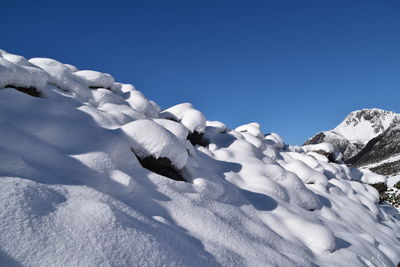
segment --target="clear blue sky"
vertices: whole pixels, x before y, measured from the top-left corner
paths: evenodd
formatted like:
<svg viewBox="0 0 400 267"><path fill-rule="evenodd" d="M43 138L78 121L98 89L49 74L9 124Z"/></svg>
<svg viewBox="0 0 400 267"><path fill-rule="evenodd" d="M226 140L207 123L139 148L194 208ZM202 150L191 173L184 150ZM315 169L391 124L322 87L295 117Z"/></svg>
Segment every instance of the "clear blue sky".
<svg viewBox="0 0 400 267"><path fill-rule="evenodd" d="M373 0L318 0L268 1L254 0L152 1L34 1L2 0L0 19L0 48L27 57L48 57L76 65L79 69L92 69L110 73L119 81L132 83L148 97L165 108L181 102L191 102L206 115L209 120L220 120L232 128L248 122L257 121L261 123L264 132L277 132L290 144L300 144L318 131L331 129L339 123L347 113L355 109L376 107L400 112L400 1Z"/></svg>

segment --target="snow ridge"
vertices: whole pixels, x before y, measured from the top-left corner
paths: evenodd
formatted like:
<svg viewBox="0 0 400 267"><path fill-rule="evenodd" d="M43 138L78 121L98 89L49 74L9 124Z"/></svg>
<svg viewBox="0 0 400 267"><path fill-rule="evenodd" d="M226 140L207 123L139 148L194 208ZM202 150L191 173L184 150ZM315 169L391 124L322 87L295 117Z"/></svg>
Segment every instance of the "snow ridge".
<svg viewBox="0 0 400 267"><path fill-rule="evenodd" d="M306 141L305 144L315 144L323 142L330 143L336 146L342 153L345 160L349 160L360 152L366 146L368 142L384 133L390 128L400 123L400 114L376 108L371 109L363 109L354 111L347 115L345 119L337 126L333 130L325 131L319 133Z"/></svg>
<svg viewBox="0 0 400 267"><path fill-rule="evenodd" d="M334 132L342 136L346 139L353 142L356 141L360 141L365 144L370 140L375 137L384 132L391 125L395 122L400 121L400 115L393 112L375 108L371 109L366 109L358 110L354 111L347 115L343 122L333 129Z"/></svg>

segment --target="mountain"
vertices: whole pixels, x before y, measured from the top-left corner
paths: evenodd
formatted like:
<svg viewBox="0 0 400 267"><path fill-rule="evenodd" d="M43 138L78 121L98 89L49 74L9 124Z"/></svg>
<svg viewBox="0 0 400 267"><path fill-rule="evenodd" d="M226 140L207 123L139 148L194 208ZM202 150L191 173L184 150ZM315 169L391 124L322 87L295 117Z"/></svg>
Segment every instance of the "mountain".
<svg viewBox="0 0 400 267"><path fill-rule="evenodd" d="M332 130L321 132L306 141L304 145L315 144L326 142L335 145L338 150L342 152L344 161L354 166L365 166L369 164L375 164L389 159L400 153L400 114L375 108L376 109L364 109L351 112L337 127Z"/></svg>
<svg viewBox="0 0 400 267"><path fill-rule="evenodd" d="M367 170L342 165L341 156L334 146L326 143L300 147L286 144L277 133L263 134L258 123L253 122L231 129L220 121L208 121L202 112L189 103L183 103L164 109L130 84L116 82L112 75L92 70L80 70L75 66L47 58L26 58L0 50L0 206L0 266L367 266L396 266L400 261L400 213L392 205L379 203L379 192L369 184L384 182L386 178Z"/></svg>
<svg viewBox="0 0 400 267"><path fill-rule="evenodd" d="M373 109L364 109L351 112L339 125L332 130L321 132L306 141L305 144L315 144L325 142L333 144L342 152L345 162L355 156L363 150L369 142L375 138L379 138L386 130L395 125L399 124L400 120L400 114L375 108Z"/></svg>

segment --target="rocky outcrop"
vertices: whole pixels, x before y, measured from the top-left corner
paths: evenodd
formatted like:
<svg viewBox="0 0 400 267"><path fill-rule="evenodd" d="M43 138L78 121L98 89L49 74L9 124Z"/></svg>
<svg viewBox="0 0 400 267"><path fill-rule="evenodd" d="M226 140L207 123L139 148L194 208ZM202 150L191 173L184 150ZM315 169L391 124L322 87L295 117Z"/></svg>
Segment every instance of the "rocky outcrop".
<svg viewBox="0 0 400 267"><path fill-rule="evenodd" d="M400 124L394 124L387 129L384 133L370 140L361 152L354 157L348 160L347 162L353 165L358 166L366 166L364 165L380 162L400 153Z"/></svg>
<svg viewBox="0 0 400 267"><path fill-rule="evenodd" d="M344 159L348 159L354 156L361 151L364 146L362 143L356 142L352 143L352 142L335 133L331 132L321 132L319 133L313 137L307 140L304 144L305 145L324 143L329 143L335 146L337 150L341 152L343 156Z"/></svg>

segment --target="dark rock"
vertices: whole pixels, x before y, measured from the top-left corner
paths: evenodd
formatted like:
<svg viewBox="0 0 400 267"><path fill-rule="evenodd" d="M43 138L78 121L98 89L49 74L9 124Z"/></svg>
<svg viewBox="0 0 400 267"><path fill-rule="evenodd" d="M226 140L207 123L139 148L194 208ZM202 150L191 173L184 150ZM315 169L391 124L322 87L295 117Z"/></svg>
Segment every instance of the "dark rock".
<svg viewBox="0 0 400 267"><path fill-rule="evenodd" d="M204 133L200 133L196 131L192 132L190 132L187 137L187 141L188 140L193 144L191 145L195 145L206 146L207 144L207 143L203 137L204 137Z"/></svg>
<svg viewBox="0 0 400 267"><path fill-rule="evenodd" d="M387 193L388 188L386 184L384 183L378 183L376 184L369 184L372 186L379 192L379 203L382 203L383 201L387 201L388 196Z"/></svg>
<svg viewBox="0 0 400 267"><path fill-rule="evenodd" d="M379 183L375 184L371 184L371 186L375 187L374 188L378 190L379 194L381 194L387 191L388 188L386 184L384 183Z"/></svg>
<svg viewBox="0 0 400 267"><path fill-rule="evenodd" d="M136 156L141 165L145 168L153 172L169 178L178 181L186 181L182 176L178 169L174 167L169 159L164 157L156 158L152 156L141 158L132 150L132 151Z"/></svg>
<svg viewBox="0 0 400 267"><path fill-rule="evenodd" d="M305 142L304 145L314 144L318 144L324 142L324 140L326 135L322 132L321 132L317 134L313 137Z"/></svg>
<svg viewBox="0 0 400 267"><path fill-rule="evenodd" d="M400 153L400 125L394 124L385 131L380 135L373 139L368 142L364 149L357 154L354 158L350 159L346 162L355 166L362 166L367 164L376 163Z"/></svg>
<svg viewBox="0 0 400 267"><path fill-rule="evenodd" d="M380 135L370 140L365 146L362 150L353 157L349 159L345 160L345 163L351 165L356 166L358 161L359 162L366 161L365 156L366 155L371 151L376 143L382 139L383 135Z"/></svg>
<svg viewBox="0 0 400 267"><path fill-rule="evenodd" d="M400 173L400 161L393 161L395 162L390 162L384 163L375 167L369 169L375 173L386 176L396 175L396 174Z"/></svg>
<svg viewBox="0 0 400 267"><path fill-rule="evenodd" d="M24 87L12 85L6 85L5 88L12 88L24 93L25 93L34 97L43 97L41 92L34 87Z"/></svg>
<svg viewBox="0 0 400 267"><path fill-rule="evenodd" d="M398 181L394 186L395 188L400 189L400 181Z"/></svg>

